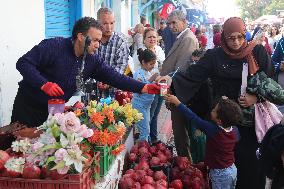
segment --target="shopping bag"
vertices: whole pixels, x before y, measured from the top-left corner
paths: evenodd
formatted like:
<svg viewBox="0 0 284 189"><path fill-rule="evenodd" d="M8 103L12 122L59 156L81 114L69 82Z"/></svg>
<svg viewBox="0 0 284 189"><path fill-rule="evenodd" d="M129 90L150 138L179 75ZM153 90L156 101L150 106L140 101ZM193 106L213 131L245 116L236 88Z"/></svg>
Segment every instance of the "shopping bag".
<svg viewBox="0 0 284 189"><path fill-rule="evenodd" d="M269 128L276 124L279 124L283 116L282 114L274 104L268 101L263 101L265 102L256 103L255 106L255 130L258 142L260 143Z"/></svg>

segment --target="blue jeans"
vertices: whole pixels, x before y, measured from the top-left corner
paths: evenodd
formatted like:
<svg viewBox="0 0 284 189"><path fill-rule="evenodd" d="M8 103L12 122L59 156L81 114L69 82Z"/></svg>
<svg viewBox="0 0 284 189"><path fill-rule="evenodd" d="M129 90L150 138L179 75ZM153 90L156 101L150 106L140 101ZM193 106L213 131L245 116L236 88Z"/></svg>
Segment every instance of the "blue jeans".
<svg viewBox="0 0 284 189"><path fill-rule="evenodd" d="M137 126L140 133L139 136L139 140L144 140L149 141L150 127L149 122L150 124L150 103L148 106L143 104L136 103L132 103L133 108L137 109L139 112L143 114L143 119L136 123Z"/></svg>
<svg viewBox="0 0 284 189"><path fill-rule="evenodd" d="M150 137L151 141L157 140L158 135L157 126L158 117L161 107L163 103L163 97L159 95L155 95L154 99L151 105L150 114Z"/></svg>
<svg viewBox="0 0 284 189"><path fill-rule="evenodd" d="M209 175L212 183L212 189L235 189L237 178L237 169L235 165L236 164L234 164L230 166L230 167L222 169L210 169Z"/></svg>

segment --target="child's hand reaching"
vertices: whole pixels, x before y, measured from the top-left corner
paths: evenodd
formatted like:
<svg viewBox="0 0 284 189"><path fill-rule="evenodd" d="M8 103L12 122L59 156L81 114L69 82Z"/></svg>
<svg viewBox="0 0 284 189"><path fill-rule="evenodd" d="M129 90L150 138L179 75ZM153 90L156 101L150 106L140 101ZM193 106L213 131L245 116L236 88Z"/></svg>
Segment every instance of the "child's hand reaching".
<svg viewBox="0 0 284 189"><path fill-rule="evenodd" d="M177 106L181 103L176 96L168 94L167 93L164 97L164 98L167 103L171 103L175 105L176 106Z"/></svg>

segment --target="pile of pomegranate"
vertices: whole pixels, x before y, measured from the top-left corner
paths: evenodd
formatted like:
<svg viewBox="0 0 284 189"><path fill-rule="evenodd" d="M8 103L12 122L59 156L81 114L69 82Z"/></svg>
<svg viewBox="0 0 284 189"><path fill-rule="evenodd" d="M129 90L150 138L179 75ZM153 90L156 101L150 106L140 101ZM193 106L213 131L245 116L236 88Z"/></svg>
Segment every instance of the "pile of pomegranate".
<svg viewBox="0 0 284 189"><path fill-rule="evenodd" d="M146 141L140 141L132 147L128 159L131 164L133 168L126 171L119 183L119 189L164 189L168 188L177 189L205 189L205 184L206 170L206 166L202 163L195 165L191 164L187 157L173 157L172 151L166 145L162 143L158 143L151 146ZM171 167L170 172L169 169L165 169L165 167Z"/></svg>
<svg viewBox="0 0 284 189"><path fill-rule="evenodd" d="M119 104L119 105L123 105L131 102L132 96L133 98L133 93L131 92L129 92L118 90L115 92L115 100L117 100Z"/></svg>

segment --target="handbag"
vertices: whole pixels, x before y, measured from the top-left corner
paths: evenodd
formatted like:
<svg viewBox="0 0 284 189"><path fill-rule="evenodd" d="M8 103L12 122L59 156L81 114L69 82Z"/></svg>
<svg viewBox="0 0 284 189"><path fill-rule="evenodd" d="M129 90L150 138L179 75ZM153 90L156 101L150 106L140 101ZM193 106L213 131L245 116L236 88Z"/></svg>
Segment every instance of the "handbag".
<svg viewBox="0 0 284 189"><path fill-rule="evenodd" d="M275 105L267 100L262 101L264 102L259 102L255 104L254 103L255 115L255 130L258 142L260 143L262 140L268 129L274 125L280 123L281 120L283 116L282 114ZM246 91L247 85L248 67L247 62L243 64L242 76L241 95L244 95ZM262 81L258 81L256 82L260 82ZM256 76L251 76L254 77Z"/></svg>

